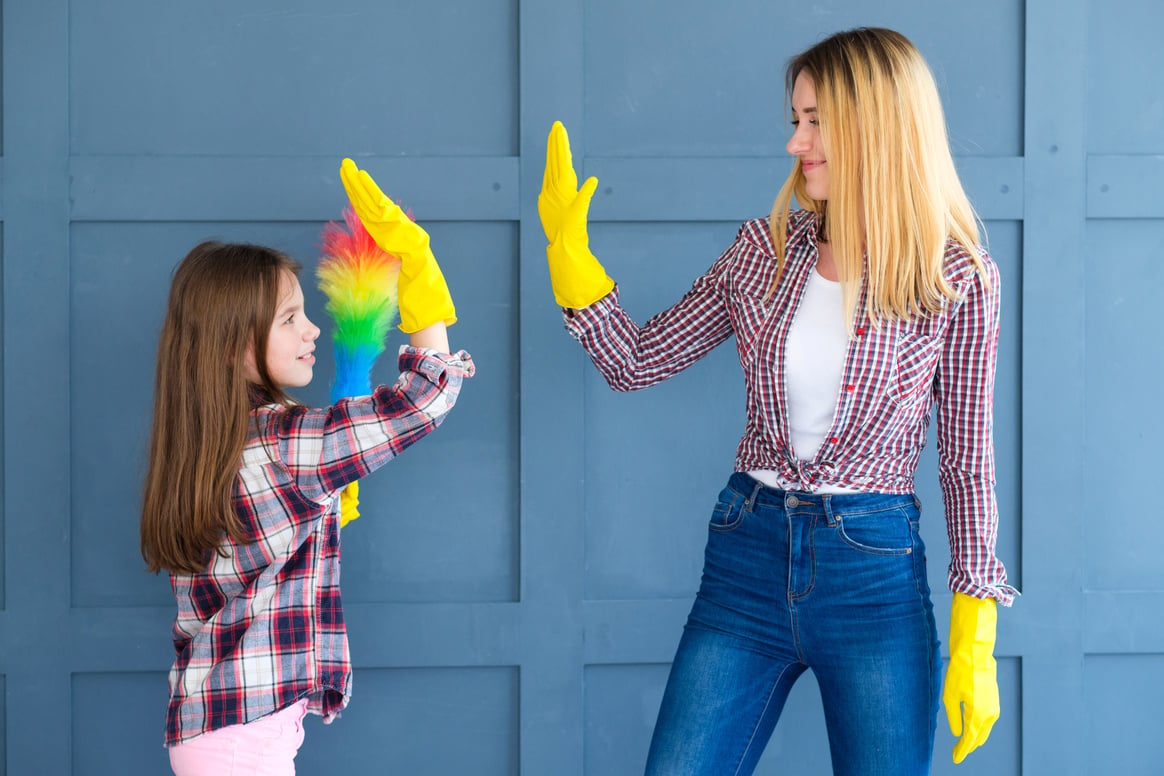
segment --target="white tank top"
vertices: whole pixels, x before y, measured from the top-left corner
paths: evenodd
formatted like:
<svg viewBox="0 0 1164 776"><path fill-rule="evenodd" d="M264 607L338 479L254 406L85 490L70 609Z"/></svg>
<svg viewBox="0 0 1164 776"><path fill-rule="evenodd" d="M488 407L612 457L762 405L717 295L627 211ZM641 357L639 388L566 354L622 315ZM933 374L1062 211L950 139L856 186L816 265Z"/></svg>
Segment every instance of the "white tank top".
<svg viewBox="0 0 1164 776"><path fill-rule="evenodd" d="M786 346L785 377L790 439L795 457L807 461L814 459L832 425L837 406L849 343L845 322L841 283L825 279L815 269L810 275L800 304L789 330ZM755 471L748 474L767 485L784 489L800 489L783 481L773 471ZM858 491L837 487L819 487L817 493L849 493Z"/></svg>

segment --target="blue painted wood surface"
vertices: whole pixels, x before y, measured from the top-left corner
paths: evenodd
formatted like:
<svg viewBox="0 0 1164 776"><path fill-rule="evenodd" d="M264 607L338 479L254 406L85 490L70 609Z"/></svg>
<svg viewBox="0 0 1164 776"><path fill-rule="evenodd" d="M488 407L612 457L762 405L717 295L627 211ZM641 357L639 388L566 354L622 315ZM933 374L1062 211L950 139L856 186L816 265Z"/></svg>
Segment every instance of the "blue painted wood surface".
<svg viewBox="0 0 1164 776"><path fill-rule="evenodd" d="M766 213L788 167L781 77L785 59L833 30L864 24L898 27L918 43L939 79L960 174L987 226L1005 290L996 407L1001 556L1025 595L1000 617L998 649L1003 715L987 745L956 769L947 758L953 740L940 721L934 773L1159 774L1152 723L1164 652L1161 508L1154 501L1164 423L1154 410L1164 372L1153 316L1164 274L1164 85L1158 35L1164 14L1156 0L1124 0L1117 15L1093 0L982 3L831 0L795 7L752 0L718 5L690 0L461 0L439 3L243 0L177 5L133 0L12 0L4 3L0 173L3 443L0 599L0 775L163 773L161 738L172 604L165 579L144 574L137 548L137 509L157 334L172 266L203 237L271 243L313 266L320 228L344 206L337 161L352 154L428 228L462 316L451 341L474 352L480 370L445 427L363 486L364 516L344 532L344 592L356 672L353 705L333 727L310 722L299 773L640 774L669 662L698 581L707 510L729 471L743 418L743 384L729 346L670 382L638 395L613 395L562 329L549 289L536 203L550 122L566 122L580 171L601 178L592 209L592 243L639 321L673 302L729 242L741 220ZM798 683L758 772L829 774L827 739L812 676ZM920 468L923 527L943 641L946 626L945 535L931 449ZM331 354L321 347L316 382L301 398L325 402ZM321 295L306 281L307 305L322 322Z"/></svg>

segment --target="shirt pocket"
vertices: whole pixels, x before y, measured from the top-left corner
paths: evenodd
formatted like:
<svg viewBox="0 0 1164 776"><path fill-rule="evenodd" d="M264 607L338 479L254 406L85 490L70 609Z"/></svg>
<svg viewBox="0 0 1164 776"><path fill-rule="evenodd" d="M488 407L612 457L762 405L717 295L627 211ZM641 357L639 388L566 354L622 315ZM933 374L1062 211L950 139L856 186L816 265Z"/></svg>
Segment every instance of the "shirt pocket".
<svg viewBox="0 0 1164 776"><path fill-rule="evenodd" d="M772 308L771 300L767 300L760 294L733 294L729 307L729 315L733 332L736 340L740 362L745 369L753 363L757 355L760 344L760 335L767 321Z"/></svg>
<svg viewBox="0 0 1164 776"><path fill-rule="evenodd" d="M912 407L929 396L943 344L942 337L923 331L919 331L907 325L898 330L895 345L894 371L888 387L888 396L899 406Z"/></svg>

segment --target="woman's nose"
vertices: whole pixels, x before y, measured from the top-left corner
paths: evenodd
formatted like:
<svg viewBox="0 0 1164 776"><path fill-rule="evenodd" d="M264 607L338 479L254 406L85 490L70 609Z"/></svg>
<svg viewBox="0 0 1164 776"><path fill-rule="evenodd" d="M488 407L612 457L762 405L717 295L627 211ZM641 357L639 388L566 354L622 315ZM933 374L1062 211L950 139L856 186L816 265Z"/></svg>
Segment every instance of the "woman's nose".
<svg viewBox="0 0 1164 776"><path fill-rule="evenodd" d="M786 146L786 150L790 155L797 156L803 154L807 149L807 143L804 135L798 127L793 133Z"/></svg>

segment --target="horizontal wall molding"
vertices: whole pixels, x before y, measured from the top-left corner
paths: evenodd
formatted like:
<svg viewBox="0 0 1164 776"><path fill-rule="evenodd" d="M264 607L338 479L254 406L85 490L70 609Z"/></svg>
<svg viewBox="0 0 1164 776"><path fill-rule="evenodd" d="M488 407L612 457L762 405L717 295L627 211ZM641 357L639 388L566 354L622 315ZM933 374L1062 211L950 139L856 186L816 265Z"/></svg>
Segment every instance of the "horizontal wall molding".
<svg viewBox="0 0 1164 776"><path fill-rule="evenodd" d="M444 667L492 665L517 665L540 642L535 627L524 636L520 603L427 603L419 604L344 604L344 611L355 669L375 667ZM70 667L73 672L168 671L174 657L168 634L175 615L174 607L97 607L69 610L67 643L71 644ZM36 629L29 628L31 640ZM21 648L33 648L31 642Z"/></svg>
<svg viewBox="0 0 1164 776"><path fill-rule="evenodd" d="M517 665L547 647L545 634L527 630L520 603L349 604L345 608L356 667ZM1009 648L1019 644L1039 644L1039 640L1062 643L1064 629L1085 634L1084 652L1091 654L1164 654L1164 620L1143 613L1164 611L1164 591L1140 592L1090 592L1083 594L1084 626L1080 628L1067 599L1049 601L1037 612L1000 612L1000 657L1031 656L1029 650ZM628 600L589 600L581 606L585 664L645 664L670 662L691 605L690 597ZM167 632L175 612L172 607L72 608L69 618L70 643L77 645L70 660L73 671L168 670L172 659L169 642L157 634ZM950 595L934 593L934 606L942 632ZM8 634L12 619L0 610L0 632ZM123 656L116 664L110 664L110 656Z"/></svg>
<svg viewBox="0 0 1164 776"><path fill-rule="evenodd" d="M583 163L584 174L598 176L599 184L591 210L592 221L735 221L767 214L790 169L790 156L772 157L638 158L587 158ZM1020 220L1023 216L1023 159L1019 157L959 157L956 162L965 190L983 220Z"/></svg>
<svg viewBox="0 0 1164 776"><path fill-rule="evenodd" d="M1087 217L1093 219L1164 218L1164 155L1092 155L1087 158Z"/></svg>
<svg viewBox="0 0 1164 776"><path fill-rule="evenodd" d="M75 221L310 221L331 219L343 197L336 157L223 157L77 156L70 159L71 218ZM737 221L766 214L790 167L789 157L586 158L582 163L582 175L599 175L600 182L590 214L593 222ZM414 158L372 157L358 159L388 193L429 220L518 220L520 216L519 161L517 157ZM1019 220L1023 214L1023 161L1021 157L964 157L956 160L964 186L980 216L986 220Z"/></svg>
<svg viewBox="0 0 1164 776"><path fill-rule="evenodd" d="M75 221L319 221L331 219L346 200L339 177L340 157L294 157L78 156L70 158L71 219ZM357 163L370 172L384 191L427 220L516 221L519 216L518 176L519 160L515 157L458 157L420 158L358 157ZM447 185L434 185L434 181L447 181Z"/></svg>
<svg viewBox="0 0 1164 776"><path fill-rule="evenodd" d="M584 642L584 662L589 665L671 663L692 603L692 597L662 599L588 600L583 604ZM1078 632L1078 617L1073 614L1074 598L1050 600L1036 619L1027 611L999 610L999 642L995 654L998 658L1025 657L1041 651L1044 645L1062 645ZM952 597L949 592L935 591L932 598L943 654L947 654L948 614ZM1025 600L1019 604L1025 609Z"/></svg>

